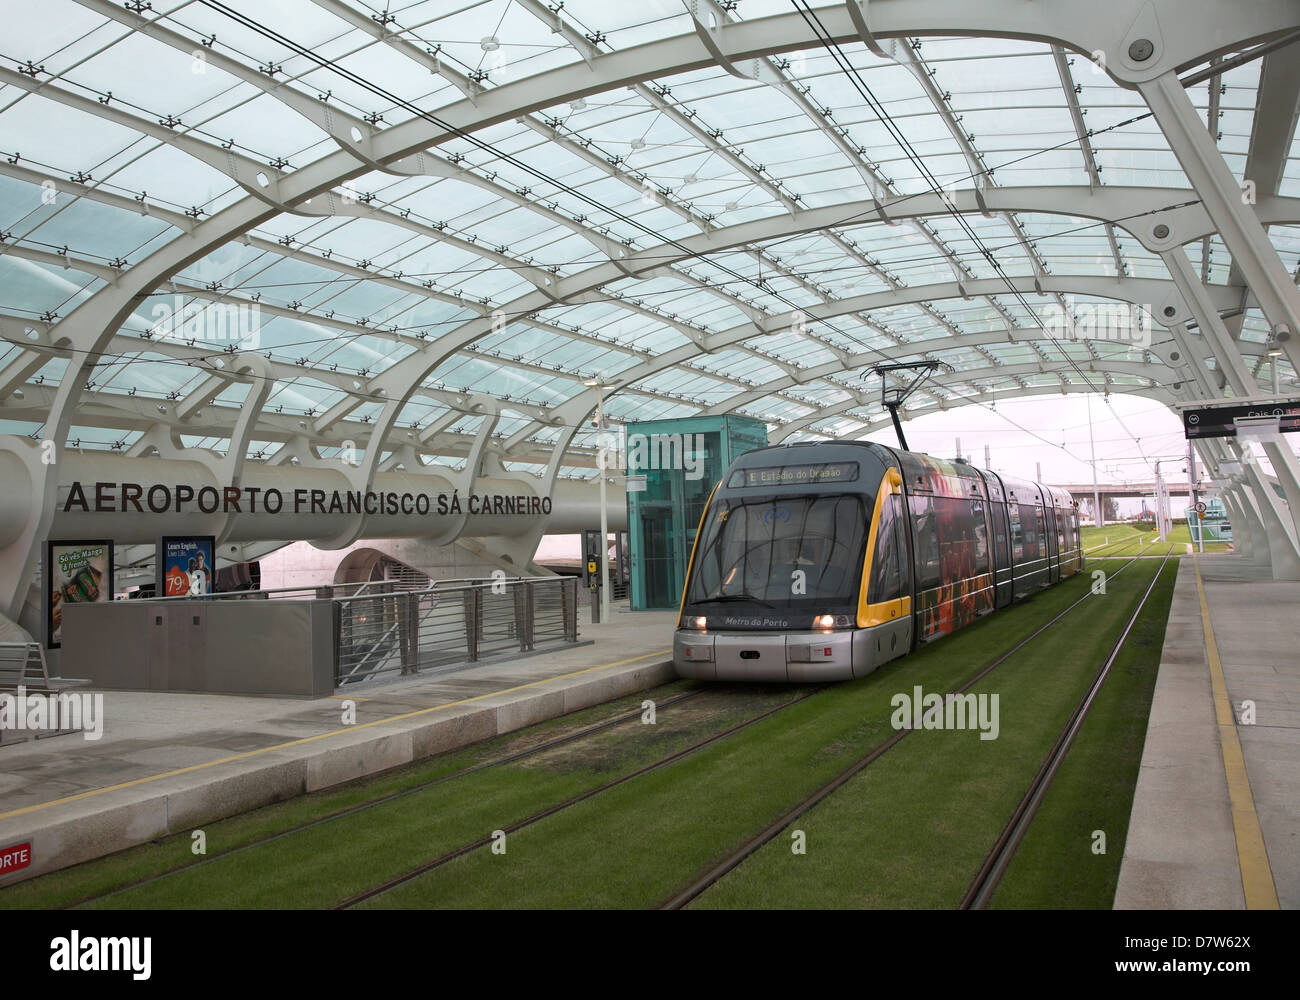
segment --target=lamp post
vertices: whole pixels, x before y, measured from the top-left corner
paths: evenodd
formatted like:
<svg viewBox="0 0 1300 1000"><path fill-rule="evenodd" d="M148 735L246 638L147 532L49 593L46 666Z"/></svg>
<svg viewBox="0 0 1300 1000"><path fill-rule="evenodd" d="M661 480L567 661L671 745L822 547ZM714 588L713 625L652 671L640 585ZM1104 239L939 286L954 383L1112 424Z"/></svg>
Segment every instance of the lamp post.
<svg viewBox="0 0 1300 1000"><path fill-rule="evenodd" d="M600 549L601 594L600 609L601 623L610 622L610 581L609 576L608 541L607 488L606 482L607 471L605 467L607 454L605 418L603 408L603 391L615 386L603 384L599 379L591 379L584 382L587 386L596 388L598 398L597 407L598 448L597 461L599 480L600 512L601 516L600 531L601 544Z"/></svg>
<svg viewBox="0 0 1300 1000"><path fill-rule="evenodd" d="M1089 430L1093 484L1093 519L1095 527L1102 527L1103 521L1097 476L1096 456L1090 405L1090 394L1085 397L1087 409L1087 418Z"/></svg>

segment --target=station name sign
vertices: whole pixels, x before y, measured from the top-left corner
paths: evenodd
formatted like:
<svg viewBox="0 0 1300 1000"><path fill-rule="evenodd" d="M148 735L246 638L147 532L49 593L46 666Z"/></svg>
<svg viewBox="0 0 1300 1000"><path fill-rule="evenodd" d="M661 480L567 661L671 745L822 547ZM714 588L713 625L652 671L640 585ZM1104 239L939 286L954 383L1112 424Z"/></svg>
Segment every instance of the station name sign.
<svg viewBox="0 0 1300 1000"><path fill-rule="evenodd" d="M747 488L853 482L858 478L858 462L833 462L736 470L727 485L732 488Z"/></svg>
<svg viewBox="0 0 1300 1000"><path fill-rule="evenodd" d="M525 494L469 494L463 497L458 492L433 494L385 491L347 491L315 489L280 490L275 488L194 486L187 484L152 484L73 481L60 507L62 512L111 513L292 514L357 514L394 516L461 515L550 515L552 508L551 498Z"/></svg>
<svg viewBox="0 0 1300 1000"><path fill-rule="evenodd" d="M1264 405L1220 406L1183 410L1185 439L1197 439L1219 437L1236 437L1236 432L1233 423L1236 418L1280 416L1280 430L1285 433L1300 431L1300 401Z"/></svg>

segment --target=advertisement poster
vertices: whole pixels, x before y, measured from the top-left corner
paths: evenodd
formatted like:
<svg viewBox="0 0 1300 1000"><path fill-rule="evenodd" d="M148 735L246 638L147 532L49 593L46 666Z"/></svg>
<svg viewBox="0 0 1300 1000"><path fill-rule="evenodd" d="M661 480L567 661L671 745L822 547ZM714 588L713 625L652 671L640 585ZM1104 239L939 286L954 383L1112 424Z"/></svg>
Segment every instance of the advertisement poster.
<svg viewBox="0 0 1300 1000"><path fill-rule="evenodd" d="M215 540L213 536L178 536L160 538L158 565L160 573L157 594L162 597L201 597L213 592Z"/></svg>
<svg viewBox="0 0 1300 1000"><path fill-rule="evenodd" d="M105 602L113 600L112 545L111 540L51 541L46 546L45 580L47 585L47 647L52 649L60 647L63 609L67 604Z"/></svg>

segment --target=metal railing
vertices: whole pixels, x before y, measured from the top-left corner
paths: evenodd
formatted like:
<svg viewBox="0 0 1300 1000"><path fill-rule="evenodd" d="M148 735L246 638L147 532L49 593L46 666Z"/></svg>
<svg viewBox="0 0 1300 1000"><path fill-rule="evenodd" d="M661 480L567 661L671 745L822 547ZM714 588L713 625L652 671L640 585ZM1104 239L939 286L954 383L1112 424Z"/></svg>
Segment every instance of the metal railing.
<svg viewBox="0 0 1300 1000"><path fill-rule="evenodd" d="M311 586L222 592L213 592L201 595L160 596L140 599L150 602L216 601L265 600L271 599L292 600L331 599L347 596L356 596L392 586L393 581L385 580Z"/></svg>
<svg viewBox="0 0 1300 1000"><path fill-rule="evenodd" d="M339 596L329 595L335 609L336 686L340 687L388 674L410 674L513 650L529 652L540 642L577 641L578 579L558 577L454 580L438 581L421 590L403 590L384 580Z"/></svg>

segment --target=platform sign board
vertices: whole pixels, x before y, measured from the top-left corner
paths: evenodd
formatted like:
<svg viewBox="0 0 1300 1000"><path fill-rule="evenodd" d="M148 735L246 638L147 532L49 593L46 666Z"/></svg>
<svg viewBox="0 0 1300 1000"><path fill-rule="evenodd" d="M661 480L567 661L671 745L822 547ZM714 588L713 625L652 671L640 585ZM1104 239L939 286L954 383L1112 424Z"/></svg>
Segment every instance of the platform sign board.
<svg viewBox="0 0 1300 1000"><path fill-rule="evenodd" d="M10 875L31 865L32 858L31 841L0 848L0 878Z"/></svg>
<svg viewBox="0 0 1300 1000"><path fill-rule="evenodd" d="M215 540L214 536L163 536L158 543L156 565L158 569L157 594L162 597L205 596L213 591Z"/></svg>
<svg viewBox="0 0 1300 1000"><path fill-rule="evenodd" d="M1231 406L1218 406L1183 410L1183 419L1186 439L1194 439L1238 436L1233 421L1238 418L1275 416L1280 418L1280 432L1287 433L1300 431L1300 400L1274 403Z"/></svg>
<svg viewBox="0 0 1300 1000"><path fill-rule="evenodd" d="M66 604L107 602L112 600L113 586L112 540L48 540L46 546L43 581L45 591L47 648L56 649L60 647L63 608Z"/></svg>
<svg viewBox="0 0 1300 1000"><path fill-rule="evenodd" d="M641 475L630 475L626 476L625 485L626 492L630 493L645 492L647 488L647 476L643 474Z"/></svg>

